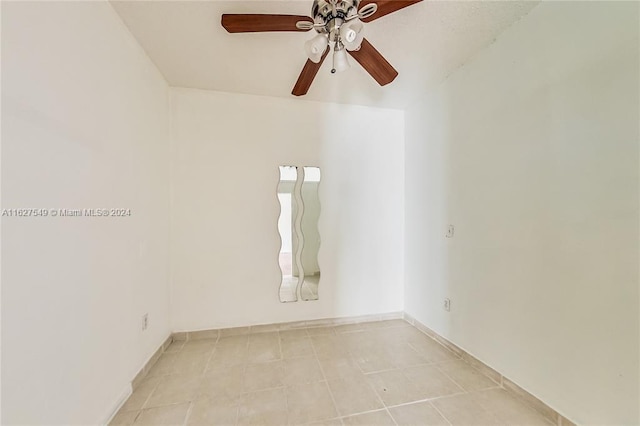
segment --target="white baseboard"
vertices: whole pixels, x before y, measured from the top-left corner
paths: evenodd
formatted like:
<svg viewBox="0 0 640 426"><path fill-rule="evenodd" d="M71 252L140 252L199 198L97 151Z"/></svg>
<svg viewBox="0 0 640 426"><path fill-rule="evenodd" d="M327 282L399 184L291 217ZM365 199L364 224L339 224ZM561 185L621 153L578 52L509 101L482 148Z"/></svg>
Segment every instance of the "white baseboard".
<svg viewBox="0 0 640 426"><path fill-rule="evenodd" d="M172 341L170 334L160 345L157 350L153 352L150 356L144 363L142 367L133 379L127 385L113 405L112 408L104 418L104 421L99 423L106 426L115 416L133 392L133 390L142 380L149 370Z"/></svg>
<svg viewBox="0 0 640 426"><path fill-rule="evenodd" d="M124 390L121 393L114 404L113 404L112 408L104 418L105 419L99 423L102 425L108 425L118 412L127 400L132 393L133 389L131 383L128 383Z"/></svg>
<svg viewBox="0 0 640 426"><path fill-rule="evenodd" d="M537 411L555 425L562 426L576 426L576 424L558 412L543 401L512 381L501 373L444 337L440 335L410 315L404 312L404 320L457 355L464 361L468 363L493 380L508 392L528 405L532 408Z"/></svg>

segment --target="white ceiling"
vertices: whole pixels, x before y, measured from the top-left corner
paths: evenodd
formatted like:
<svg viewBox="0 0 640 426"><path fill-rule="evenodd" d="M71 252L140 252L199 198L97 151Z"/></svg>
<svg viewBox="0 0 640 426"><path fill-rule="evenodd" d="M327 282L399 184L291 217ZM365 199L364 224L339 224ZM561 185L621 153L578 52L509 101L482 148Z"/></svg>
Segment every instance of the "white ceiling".
<svg viewBox="0 0 640 426"><path fill-rule="evenodd" d="M111 1L114 8L168 81L171 86L206 89L229 92L294 98L290 93L306 60L303 45L315 32L229 34L219 25L222 13L269 13L309 15L312 0L274 1L267 0L253 1L228 1ZM400 73L395 81L382 88L352 59L349 71L337 74L330 74L330 57L325 61L307 95L302 99L393 108L403 108L418 94L437 84L493 41L500 33L531 10L538 2L508 1L438 1L426 0L365 25L366 37Z"/></svg>

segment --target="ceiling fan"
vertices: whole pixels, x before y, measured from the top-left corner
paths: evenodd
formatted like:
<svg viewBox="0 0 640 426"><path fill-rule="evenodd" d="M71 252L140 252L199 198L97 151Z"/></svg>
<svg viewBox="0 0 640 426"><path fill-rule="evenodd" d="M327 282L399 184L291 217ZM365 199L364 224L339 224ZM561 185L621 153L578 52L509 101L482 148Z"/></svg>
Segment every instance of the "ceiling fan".
<svg viewBox="0 0 640 426"><path fill-rule="evenodd" d="M331 46L333 46L333 57L332 74L349 68L347 52L382 86L391 83L399 74L393 67L364 37L364 24L401 9L419 2L423 0L313 0L311 17L295 15L255 14L222 14L221 25L230 33L285 31L308 31L314 28L318 34L304 44L308 58L291 93L296 96L306 95L318 71L329 52Z"/></svg>

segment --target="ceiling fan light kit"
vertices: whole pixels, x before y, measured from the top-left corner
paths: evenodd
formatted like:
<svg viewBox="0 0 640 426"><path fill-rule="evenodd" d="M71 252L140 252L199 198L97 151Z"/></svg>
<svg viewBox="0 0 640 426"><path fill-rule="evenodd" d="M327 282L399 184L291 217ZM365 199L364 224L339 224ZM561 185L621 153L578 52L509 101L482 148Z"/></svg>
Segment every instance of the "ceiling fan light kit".
<svg viewBox="0 0 640 426"><path fill-rule="evenodd" d="M315 63L319 63L324 52L328 46L328 40L326 36L322 34L320 34L307 41L304 46L308 57L311 61Z"/></svg>
<svg viewBox="0 0 640 426"><path fill-rule="evenodd" d="M308 58L291 94L298 96L306 94L324 60L333 46L333 52L331 73L341 72L351 67L347 58L347 52L382 86L391 83L399 74L393 67L364 37L364 22L369 22L423 0L313 0L311 17L291 15L223 14L221 24L229 33L279 31L308 31L314 28L318 34L303 45Z"/></svg>
<svg viewBox="0 0 640 426"><path fill-rule="evenodd" d="M363 15L358 10L359 0L314 0L312 11L314 22L313 28L320 34L312 40L317 40L321 37L325 38L324 45L333 45L333 66L330 72L343 71L349 67L348 62L344 48L350 51L359 49L364 36L363 30L364 26L359 18L370 16L377 10L377 6L374 2L366 6ZM318 55L307 50L308 58L317 63ZM305 26L306 22L301 20L296 26Z"/></svg>
<svg viewBox="0 0 640 426"><path fill-rule="evenodd" d="M364 37L364 24L359 19L346 22L340 28L340 39L345 46L349 51L357 50L360 48L362 41Z"/></svg>
<svg viewBox="0 0 640 426"><path fill-rule="evenodd" d="M333 65L331 71L331 73L341 72L347 70L350 66L347 57L346 51L343 46L339 46L334 49L333 60Z"/></svg>

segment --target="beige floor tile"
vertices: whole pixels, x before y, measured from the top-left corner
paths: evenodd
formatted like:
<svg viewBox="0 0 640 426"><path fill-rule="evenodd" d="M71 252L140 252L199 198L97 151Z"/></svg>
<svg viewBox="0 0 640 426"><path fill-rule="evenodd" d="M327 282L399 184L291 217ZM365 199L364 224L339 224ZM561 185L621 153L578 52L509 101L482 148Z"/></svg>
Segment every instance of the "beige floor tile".
<svg viewBox="0 0 640 426"><path fill-rule="evenodd" d="M292 339L296 339L305 337L309 337L309 335L306 328L299 328L297 329L293 329L281 330L280 329L279 334L281 341Z"/></svg>
<svg viewBox="0 0 640 426"><path fill-rule="evenodd" d="M121 411L115 415L109 424L109 426L128 426L133 425L136 419L139 415L141 411Z"/></svg>
<svg viewBox="0 0 640 426"><path fill-rule="evenodd" d="M269 333L262 333L249 335L249 341L247 358L248 362L257 363L277 360L282 359L279 336L277 332L271 332Z"/></svg>
<svg viewBox="0 0 640 426"><path fill-rule="evenodd" d="M156 376L154 377L146 377L134 391L121 408L120 411L124 412L127 411L137 411L143 408L146 401L153 391L162 380L162 376Z"/></svg>
<svg viewBox="0 0 640 426"><path fill-rule="evenodd" d="M238 425L268 425L281 426L288 423L287 403L284 388L279 388L252 393L244 395L240 403L238 414Z"/></svg>
<svg viewBox="0 0 640 426"><path fill-rule="evenodd" d="M429 362L434 363L459 359L456 355L432 339L426 336L423 338L410 341L409 344Z"/></svg>
<svg viewBox="0 0 640 426"><path fill-rule="evenodd" d="M169 345L165 351L165 353L173 353L180 352L186 342L181 340L180 341L176 340L177 341L174 341Z"/></svg>
<svg viewBox="0 0 640 426"><path fill-rule="evenodd" d="M262 333L269 332L278 332L280 328L280 324L262 324L260 325L255 325L250 327L250 334Z"/></svg>
<svg viewBox="0 0 640 426"><path fill-rule="evenodd" d="M316 382L286 387L286 392L289 420L290 423L301 424L316 421L330 419L337 416L337 412L333 402L326 382Z"/></svg>
<svg viewBox="0 0 640 426"><path fill-rule="evenodd" d="M389 409L391 415L397 424L399 426L448 426L449 424L445 418L441 416L439 412L427 401L425 401L394 407Z"/></svg>
<svg viewBox="0 0 640 426"><path fill-rule="evenodd" d="M353 357L361 370L365 373L377 372L387 370L394 369L395 367L393 355L383 347L378 347L374 349L371 349L363 347L362 350L353 353Z"/></svg>
<svg viewBox="0 0 640 426"><path fill-rule="evenodd" d="M420 354L407 343L403 343L391 346L388 351L391 355L392 362L396 368L401 368L424 364L428 362L424 356Z"/></svg>
<svg viewBox="0 0 640 426"><path fill-rule="evenodd" d="M247 344L245 341L244 345L236 344L224 345L217 345L212 354L209 362L207 366L207 371L222 369L226 369L232 366L243 364L247 362L248 354Z"/></svg>
<svg viewBox="0 0 640 426"><path fill-rule="evenodd" d="M377 329L364 329L366 330L357 331L346 333L339 334L340 337L350 345L352 349L357 349L361 347L361 346L376 347L381 344L386 344L389 342L380 340L378 334L382 331Z"/></svg>
<svg viewBox="0 0 640 426"><path fill-rule="evenodd" d="M229 350L246 351L248 345L249 337L248 335L234 335L228 336L220 337L216 344L216 349L222 348L223 349Z"/></svg>
<svg viewBox="0 0 640 426"><path fill-rule="evenodd" d="M427 398L428 396L424 388L406 377L401 370L397 369L378 373L372 373L367 375L367 379L378 395L382 399L386 406L390 406L417 401Z"/></svg>
<svg viewBox="0 0 640 426"><path fill-rule="evenodd" d="M470 394L475 401L485 409L491 412L503 423L514 425L525 425L529 426L542 425L548 425L549 421L533 409L522 402L502 389L492 389L481 391Z"/></svg>
<svg viewBox="0 0 640 426"><path fill-rule="evenodd" d="M308 423L309 426L342 426L343 424L341 419L339 418L334 418L336 419L323 420L321 421ZM291 425L296 424L294 423L290 423Z"/></svg>
<svg viewBox="0 0 640 426"><path fill-rule="evenodd" d="M274 331L272 332L256 333L248 335L249 341L249 345L269 343L276 343L281 339L278 331Z"/></svg>
<svg viewBox="0 0 640 426"><path fill-rule="evenodd" d="M390 320L386 320L364 323L366 328L386 328L407 327L411 327L411 325L402 319L392 319Z"/></svg>
<svg viewBox="0 0 640 426"><path fill-rule="evenodd" d="M346 425L377 426L395 425L393 420L386 410L381 410L362 414L349 417L343 419L343 424Z"/></svg>
<svg viewBox="0 0 640 426"><path fill-rule="evenodd" d="M307 336L293 338L281 339L280 343L283 359L299 357L310 356L314 355L314 350L311 341L311 339Z"/></svg>
<svg viewBox="0 0 640 426"><path fill-rule="evenodd" d="M191 352L183 350L179 354L173 365L174 373L190 375L202 374L204 372L211 355L209 352Z"/></svg>
<svg viewBox="0 0 640 426"><path fill-rule="evenodd" d="M437 368L443 372L464 389L467 391L475 391L499 386L499 385L467 363L461 360L457 360L436 364Z"/></svg>
<svg viewBox="0 0 640 426"><path fill-rule="evenodd" d="M363 374L359 367L357 362L352 358L348 356L341 356L337 357L325 357L317 358L327 380L339 378L351 377L354 376L363 378Z"/></svg>
<svg viewBox="0 0 640 426"><path fill-rule="evenodd" d="M189 409L190 403L179 404L152 408L143 410L134 423L135 425L164 426L183 425L186 416Z"/></svg>
<svg viewBox="0 0 640 426"><path fill-rule="evenodd" d="M188 340L188 332L183 331L181 332L176 332L172 333L172 337L173 341L181 341L183 342Z"/></svg>
<svg viewBox="0 0 640 426"><path fill-rule="evenodd" d="M347 324L335 326L334 329L336 333L348 333L356 331L361 331L366 329L366 323L356 323L352 324Z"/></svg>
<svg viewBox="0 0 640 426"><path fill-rule="evenodd" d="M426 339L432 340L427 336L423 333L414 327L411 326L407 327L400 327L389 329L385 329L379 330L378 336L383 336L391 341L408 343L415 342L419 342Z"/></svg>
<svg viewBox="0 0 640 426"><path fill-rule="evenodd" d="M432 398L445 396L463 392L464 390L443 373L434 366L430 365L421 365L403 369L404 374L412 381L420 386L424 391L425 398Z"/></svg>
<svg viewBox="0 0 640 426"><path fill-rule="evenodd" d="M341 416L344 416L353 414L377 409L383 407L381 400L365 378L350 377L349 378L329 380L328 385L333 395L337 410Z"/></svg>
<svg viewBox="0 0 640 426"><path fill-rule="evenodd" d="M264 343L262 344L257 344L250 346L247 355L247 361L252 363L267 362L271 361L280 360L282 357L279 343Z"/></svg>
<svg viewBox="0 0 640 426"><path fill-rule="evenodd" d="M515 383L505 377L501 378L503 388L525 404L533 409L545 418L548 419L554 423L560 423L564 421L568 426L571 422L566 419L562 420L562 416L539 399L530 394ZM487 368L479 368L479 370L490 377L494 377L493 372Z"/></svg>
<svg viewBox="0 0 640 426"><path fill-rule="evenodd" d="M414 330L423 335L424 334L408 323L403 320L399 319L393 320L388 320L384 322L383 326L379 326L374 329L382 332L387 333L387 336L402 336L405 341L410 336L418 336L418 334L414 334L409 330Z"/></svg>
<svg viewBox="0 0 640 426"><path fill-rule="evenodd" d="M382 342L383 346L380 346L380 343L374 342L368 332L364 331L355 332L338 334L340 344L344 346L350 354L356 354L362 351L369 349L379 349L380 347L384 347L385 343Z"/></svg>
<svg viewBox="0 0 640 426"><path fill-rule="evenodd" d="M521 408L516 411L504 411L506 412L498 411L493 413L501 423L516 426L543 426L556 425L554 423L544 417L532 408L524 406L526 407Z"/></svg>
<svg viewBox="0 0 640 426"><path fill-rule="evenodd" d="M323 373L317 360L315 357L306 357L302 358L296 358L282 361L282 383L287 386L320 381L324 379Z"/></svg>
<svg viewBox="0 0 640 426"><path fill-rule="evenodd" d="M182 352L202 352L210 354L213 350L216 344L216 339L201 339L197 340L190 340L185 343L182 349Z"/></svg>
<svg viewBox="0 0 640 426"><path fill-rule="evenodd" d="M176 374L177 375L165 376L152 393L143 408L147 408L175 404L192 401L195 397L202 378L199 376Z"/></svg>
<svg viewBox="0 0 640 426"><path fill-rule="evenodd" d="M174 365L178 355L177 353L163 353L158 360L150 370L147 376L150 377L169 375L175 373L175 369Z"/></svg>
<svg viewBox="0 0 640 426"><path fill-rule="evenodd" d="M173 342L113 419L112 424L182 424L189 412L188 424L234 424L237 418L240 424L314 424L377 424L395 420L398 425L422 424L442 424L443 417L454 425L550 425L548 421L532 408L502 389L487 377L421 332L396 320L360 324L354 326L320 327L313 329L294 329L275 332L222 336L217 342L212 339ZM389 407L393 420L384 409L383 399ZM266 362L248 363L249 358Z"/></svg>
<svg viewBox="0 0 640 426"><path fill-rule="evenodd" d="M283 367L280 361L271 361L273 362L261 363L255 363L247 365L243 375L242 386L243 392L251 392L283 386L282 378L283 376Z"/></svg>
<svg viewBox="0 0 640 426"><path fill-rule="evenodd" d="M205 374L200 383L198 391L199 395L235 404L242 393L244 369L244 365L237 365L225 369L210 371Z"/></svg>
<svg viewBox="0 0 640 426"><path fill-rule="evenodd" d="M349 351L344 342L338 335L315 335L310 337L315 353L319 357L328 357L333 356L348 355Z"/></svg>
<svg viewBox="0 0 640 426"><path fill-rule="evenodd" d="M234 327L236 328L231 328L221 329L219 334L220 338L227 337L232 337L239 336L248 335L250 331L250 327Z"/></svg>
<svg viewBox="0 0 640 426"><path fill-rule="evenodd" d="M357 333L344 334L345 338L349 338L352 340L350 348L353 351L388 349L389 347L399 345L406 342L402 339L394 336L393 329L370 329Z"/></svg>
<svg viewBox="0 0 640 426"><path fill-rule="evenodd" d="M489 389L470 393L473 397L475 401L479 403L484 407L493 411L499 411L512 409L516 409L522 405L522 402L520 401L514 396L503 389Z"/></svg>
<svg viewBox="0 0 640 426"><path fill-rule="evenodd" d="M189 334L189 341L202 340L212 340L215 342L218 338L221 330L215 329L209 330L203 330L191 332Z"/></svg>
<svg viewBox="0 0 640 426"><path fill-rule="evenodd" d="M324 326L320 327L311 327L306 329L307 333L310 336L325 335L332 335L336 334L335 327L331 326Z"/></svg>
<svg viewBox="0 0 640 426"><path fill-rule="evenodd" d="M359 326L352 331L358 330L365 331L376 331L387 330L393 328L401 327L410 326L410 325L401 320L384 320L386 321L365 322L356 325ZM397 321L402 321L402 323L396 322Z"/></svg>
<svg viewBox="0 0 640 426"><path fill-rule="evenodd" d="M195 400L187 421L187 425L226 425L235 425L237 419L238 405L203 396Z"/></svg>
<svg viewBox="0 0 640 426"><path fill-rule="evenodd" d="M462 426L466 425L473 426L485 426L502 424L497 417L477 403L470 394L461 394L463 395L454 396L433 400L432 403L444 416L453 426Z"/></svg>

